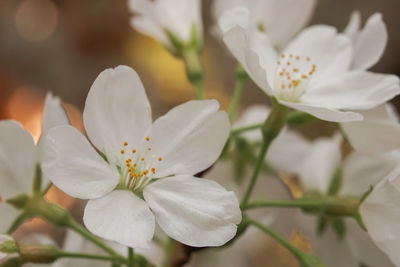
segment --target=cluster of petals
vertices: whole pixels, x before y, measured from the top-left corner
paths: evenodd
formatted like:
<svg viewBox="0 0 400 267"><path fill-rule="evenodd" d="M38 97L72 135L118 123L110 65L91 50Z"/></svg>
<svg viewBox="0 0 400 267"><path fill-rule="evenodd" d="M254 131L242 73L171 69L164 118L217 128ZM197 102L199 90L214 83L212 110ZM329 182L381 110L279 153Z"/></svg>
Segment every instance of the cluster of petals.
<svg viewBox="0 0 400 267"><path fill-rule="evenodd" d="M170 32L180 39L184 43L188 43L194 36L192 36L194 29L197 36L195 36L200 41L202 37L201 0L157 0L153 1L149 0L129 0L128 2L130 10L135 14L131 20L132 27L143 33L152 37L159 41L166 47L174 51L174 45L171 41L166 31Z"/></svg>
<svg viewBox="0 0 400 267"><path fill-rule="evenodd" d="M42 132L38 145L36 145L30 133L21 126L18 122L11 120L0 121L0 214L2 214L0 222L0 231L5 232L15 218L19 214L18 210L4 202L7 199L25 193L29 194L32 190L32 182L34 178L36 166L41 163L44 149L43 141L44 137L52 127L70 123L62 106L59 98L55 97L49 92L46 96L44 109L42 119ZM47 179L43 177L42 185L46 183Z"/></svg>
<svg viewBox="0 0 400 267"><path fill-rule="evenodd" d="M381 40L382 32L377 29L385 28L380 15L373 16L362 31L352 24L347 29L347 34L338 33L334 27L323 25L316 25L306 28L293 38L282 50L277 51L268 34L268 29L264 32L254 30L250 23L252 15L248 9L241 6L225 11L219 21L223 34L225 44L254 81L269 95L274 96L282 104L295 109L306 112L323 120L338 122L344 122L362 120L363 116L354 110L367 110L379 106L400 93L399 78L394 75L372 73L364 69L375 63L382 54L382 44L385 45L386 39Z"/></svg>
<svg viewBox="0 0 400 267"><path fill-rule="evenodd" d="M55 185L71 196L89 200L86 206L83 219L87 228L95 234L130 247L147 247L153 237L156 220L163 231L173 238L185 244L193 246L220 246L232 238L236 233L237 224L242 220L237 197L212 180L198 178L193 175L208 168L218 159L231 130L226 112L218 111L219 105L216 100L190 101L174 108L152 123L151 108L142 84L136 72L129 67L121 66L114 69L107 69L100 74L92 86L87 97L83 115L85 128L92 146L83 134L71 126L62 126L51 129L45 141L46 150L43 170L50 178Z"/></svg>

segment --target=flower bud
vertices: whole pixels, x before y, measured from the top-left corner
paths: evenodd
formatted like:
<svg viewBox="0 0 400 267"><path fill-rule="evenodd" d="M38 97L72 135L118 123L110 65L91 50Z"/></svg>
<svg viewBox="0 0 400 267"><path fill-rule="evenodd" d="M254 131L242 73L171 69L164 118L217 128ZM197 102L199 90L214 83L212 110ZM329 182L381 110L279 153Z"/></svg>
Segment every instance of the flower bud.
<svg viewBox="0 0 400 267"><path fill-rule="evenodd" d="M13 238L12 236L1 234L0 237L0 259L2 259L9 255L20 252L17 244Z"/></svg>

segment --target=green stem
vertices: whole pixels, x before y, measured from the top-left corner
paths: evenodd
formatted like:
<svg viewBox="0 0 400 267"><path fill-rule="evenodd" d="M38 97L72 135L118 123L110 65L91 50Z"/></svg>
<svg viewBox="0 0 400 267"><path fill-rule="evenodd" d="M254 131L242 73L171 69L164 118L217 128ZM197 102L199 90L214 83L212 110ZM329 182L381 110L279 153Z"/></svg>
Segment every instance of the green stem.
<svg viewBox="0 0 400 267"><path fill-rule="evenodd" d="M258 222L248 218L246 219L248 223L253 225L261 230L273 238L281 244L293 254L297 259L302 260L303 256L304 253L288 241L272 230L266 226Z"/></svg>
<svg viewBox="0 0 400 267"><path fill-rule="evenodd" d="M249 204L243 206L243 210L262 207L289 207L300 208L306 211L317 213L324 213L328 215L335 216L341 216L356 217L358 214L358 209L361 201L357 198L340 198L327 196L316 199L301 199L289 201L256 201Z"/></svg>
<svg viewBox="0 0 400 267"><path fill-rule="evenodd" d="M263 124L264 123L259 123L261 124L254 124L242 127L236 128L231 131L231 135L237 135L242 133L245 132L253 130L262 128Z"/></svg>
<svg viewBox="0 0 400 267"><path fill-rule="evenodd" d="M59 251L59 257L62 258L80 258L98 260L109 261L114 263L127 264L128 264L128 262L125 258L121 257L119 257L104 255L93 254L79 253L64 251ZM127 266L131 266L133 265L129 265Z"/></svg>
<svg viewBox="0 0 400 267"><path fill-rule="evenodd" d="M17 230L17 228L29 218L30 218L30 216L24 213L22 213L13 221L11 225L7 231L7 234L11 235L11 234Z"/></svg>
<svg viewBox="0 0 400 267"><path fill-rule="evenodd" d="M250 183L244 196L241 203L241 207L245 207L249 199L256 183L258 176L262 166L269 147L272 142L279 134L281 130L284 126L286 121L286 115L289 109L282 105L281 105L274 99L273 99L271 112L269 114L262 128L263 139L260 150Z"/></svg>
<svg viewBox="0 0 400 267"><path fill-rule="evenodd" d="M68 227L73 230L75 231L98 246L111 255L121 257L116 251L107 245L102 241L98 238L93 235L76 222L77 221L72 220Z"/></svg>
<svg viewBox="0 0 400 267"><path fill-rule="evenodd" d="M203 99L203 93L202 89L203 83L203 72L202 65L200 61L198 50L194 47L189 47L187 48L182 50L182 57L184 61L186 69L187 76L189 81L191 82L195 89L197 99Z"/></svg>
<svg viewBox="0 0 400 267"><path fill-rule="evenodd" d="M128 262L127 266L130 267L134 267L135 265L134 255L134 251L132 247L131 249L129 246L128 251Z"/></svg>
<svg viewBox="0 0 400 267"><path fill-rule="evenodd" d="M233 96L228 110L229 117L232 122L243 90L245 84L248 78L248 76L240 64L237 68L236 73L235 84Z"/></svg>

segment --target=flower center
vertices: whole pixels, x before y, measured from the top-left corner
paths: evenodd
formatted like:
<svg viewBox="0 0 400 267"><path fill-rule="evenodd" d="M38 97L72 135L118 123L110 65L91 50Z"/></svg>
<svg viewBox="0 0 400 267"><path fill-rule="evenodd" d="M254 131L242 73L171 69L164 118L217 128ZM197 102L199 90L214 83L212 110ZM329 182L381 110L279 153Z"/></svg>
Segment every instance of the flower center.
<svg viewBox="0 0 400 267"><path fill-rule="evenodd" d="M298 101L303 94L306 90L309 83L312 77L316 70L316 65L311 62L311 58L307 57L303 57L299 55L289 54L281 54L280 58L277 62L273 91L274 96L279 99L294 102Z"/></svg>
<svg viewBox="0 0 400 267"><path fill-rule="evenodd" d="M125 166L121 166L121 179L124 184L128 189L136 191L142 191L145 186L156 176L157 168L162 161L162 157L156 156L155 154L151 154L150 137L146 136L144 144L140 149L132 148L128 148L128 142L125 141L121 150L120 149L120 154L122 155L125 162Z"/></svg>

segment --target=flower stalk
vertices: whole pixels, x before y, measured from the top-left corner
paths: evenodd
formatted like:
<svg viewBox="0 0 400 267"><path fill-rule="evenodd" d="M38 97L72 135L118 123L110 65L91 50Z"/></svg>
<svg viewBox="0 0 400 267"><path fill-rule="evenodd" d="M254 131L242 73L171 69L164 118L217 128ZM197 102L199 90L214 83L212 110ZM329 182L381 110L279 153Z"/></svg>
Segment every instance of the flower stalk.
<svg viewBox="0 0 400 267"><path fill-rule="evenodd" d="M203 99L203 70L202 65L200 61L198 49L196 47L192 46L188 46L188 47L183 48L181 54L183 60L185 64L186 72L188 79L194 87L197 99Z"/></svg>
<svg viewBox="0 0 400 267"><path fill-rule="evenodd" d="M238 65L236 69L235 81L235 85L233 95L228 111L229 117L232 122L234 117L243 89L245 84L248 79L248 77L245 71L241 65Z"/></svg>
<svg viewBox="0 0 400 267"><path fill-rule="evenodd" d="M250 197L257 180L260 171L262 166L269 147L273 140L277 137L284 126L286 122L286 115L289 109L282 105L281 105L274 99L272 99L272 108L270 113L266 120L261 129L262 133L263 139L260 150L250 183L244 196L241 203L242 208L246 206Z"/></svg>

